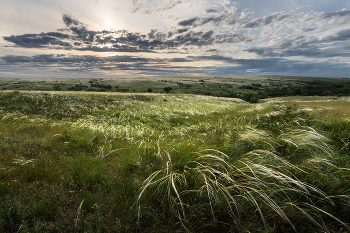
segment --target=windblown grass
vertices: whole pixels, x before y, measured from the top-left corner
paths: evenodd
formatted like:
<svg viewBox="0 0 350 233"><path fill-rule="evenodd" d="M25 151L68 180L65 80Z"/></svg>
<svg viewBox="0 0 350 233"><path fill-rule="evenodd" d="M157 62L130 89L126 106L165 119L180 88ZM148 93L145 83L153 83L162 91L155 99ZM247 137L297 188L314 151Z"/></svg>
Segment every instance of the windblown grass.
<svg viewBox="0 0 350 233"><path fill-rule="evenodd" d="M212 222L229 221L221 219L223 215L231 219L233 226L239 228L243 212L250 209L259 214L261 220L266 230L270 229L265 215L278 217L291 226L294 231L300 230L287 215L291 208L297 211L308 221L323 230L328 231L327 226L323 222L321 215L331 218L350 229L346 224L332 214L317 207L327 204L334 205L332 198L316 187L298 179L295 173L308 173L286 160L285 154L277 152L275 146L293 147L293 155L305 151L312 157L326 157L331 156L333 152L328 144L329 140L325 137L317 133L311 128L295 129L287 133L283 133L275 139L271 139L266 132L249 127L247 131L241 134L240 140L247 141L257 147L257 141L265 141L269 150L263 150L255 149L241 156L233 162L230 162L230 157L222 152L214 150L206 150L199 153L179 169L174 169L175 165L169 153L165 151L166 156L162 157L165 166L160 170L154 172L144 181L136 200L139 211L137 219L140 219L143 202L156 194L159 198L152 203L158 206L157 202L167 202L168 210L179 220L186 231L198 231L186 217L189 212L193 215L200 204L202 211L208 212L203 216L210 216ZM207 217L201 220L205 224ZM317 167L317 163L311 165ZM218 212L220 217L216 216Z"/></svg>
<svg viewBox="0 0 350 233"><path fill-rule="evenodd" d="M204 96L145 94L74 93L58 92L48 94L37 92L0 92L0 200L2 204L0 211L0 228L1 232L63 232L135 232L140 229L144 232L218 232L290 232L295 230L301 232L348 232L350 209L349 195L350 139L349 121L327 117L328 112L323 116L303 110L306 103L311 108L314 103L312 99L294 104L293 99L277 99L253 105L239 100ZM346 106L347 102L341 102L340 109Z"/></svg>

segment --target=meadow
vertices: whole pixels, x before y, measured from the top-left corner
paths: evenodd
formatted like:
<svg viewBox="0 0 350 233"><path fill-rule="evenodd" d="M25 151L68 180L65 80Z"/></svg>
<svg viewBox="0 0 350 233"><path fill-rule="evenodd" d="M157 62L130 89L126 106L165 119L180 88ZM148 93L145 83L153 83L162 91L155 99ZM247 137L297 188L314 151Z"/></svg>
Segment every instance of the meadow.
<svg viewBox="0 0 350 233"><path fill-rule="evenodd" d="M240 98L248 102L257 103L259 99L264 99L273 97L288 96L350 96L350 78L327 78L309 77L287 76L269 76L216 76L212 77L198 76L151 76L128 78L102 78L98 79L78 78L60 78L16 79L0 78L0 90L29 90L52 91L77 91L100 92L139 93L162 93L185 94L203 95L219 97Z"/></svg>
<svg viewBox="0 0 350 233"><path fill-rule="evenodd" d="M174 86L168 94L164 89L170 82L157 81L150 91L138 89L148 87L143 84L137 85L134 93L127 91L115 92L118 88L127 89L127 83L109 84L106 79L104 86L112 85L113 92L63 91L54 91L53 84L32 88L9 87L11 80L2 80L5 90L0 91L0 232L350 232L350 96L297 96L260 99L257 103L250 103L239 98L230 98L204 95L185 94Z"/></svg>

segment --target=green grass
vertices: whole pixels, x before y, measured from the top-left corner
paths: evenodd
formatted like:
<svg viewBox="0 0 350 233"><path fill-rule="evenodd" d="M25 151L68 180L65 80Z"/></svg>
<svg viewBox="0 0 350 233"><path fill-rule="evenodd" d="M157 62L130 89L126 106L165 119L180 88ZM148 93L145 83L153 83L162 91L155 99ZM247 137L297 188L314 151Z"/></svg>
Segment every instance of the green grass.
<svg viewBox="0 0 350 233"><path fill-rule="evenodd" d="M327 96L331 95L338 96L349 96L350 92L350 79L344 78L328 78L308 77L286 76L217 76L213 77L197 76L192 76L188 77L182 76L145 76L147 77L124 78L96 79L89 79L83 78L79 79L73 78L62 78L20 79L0 78L0 90L29 90L52 91L79 91L98 92L141 93L146 93L150 92L157 93L166 93L166 88L170 88L170 93L177 94L189 94L241 98L249 102L255 103L262 99L270 97L287 96L312 96L316 95L321 96Z"/></svg>
<svg viewBox="0 0 350 233"><path fill-rule="evenodd" d="M167 94L58 92L1 91L0 99L0 232L9 232L214 232L349 232L350 200L350 171L349 147L350 138L348 109L350 102L345 98L317 98L293 97L264 100L257 104L249 104L239 99L221 98L199 95Z"/></svg>

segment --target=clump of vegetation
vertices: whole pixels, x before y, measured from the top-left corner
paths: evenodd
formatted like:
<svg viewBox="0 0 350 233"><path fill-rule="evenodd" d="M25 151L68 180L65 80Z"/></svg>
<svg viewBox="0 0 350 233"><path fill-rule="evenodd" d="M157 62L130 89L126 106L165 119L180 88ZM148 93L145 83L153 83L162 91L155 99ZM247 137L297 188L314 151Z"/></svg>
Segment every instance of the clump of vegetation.
<svg viewBox="0 0 350 233"><path fill-rule="evenodd" d="M61 91L62 89L61 85L57 83L53 85L53 89L56 91Z"/></svg>
<svg viewBox="0 0 350 233"><path fill-rule="evenodd" d="M163 88L164 92L168 93L172 90L174 89L171 87L165 87Z"/></svg>
<svg viewBox="0 0 350 233"><path fill-rule="evenodd" d="M75 84L75 85L68 88L67 90L76 91L80 91L89 89L88 88L88 86L80 84ZM58 85L57 83L55 87L54 85L54 89L56 87L55 91L57 89ZM59 91L58 89L57 91Z"/></svg>
<svg viewBox="0 0 350 233"><path fill-rule="evenodd" d="M258 103L259 101L259 97L256 95L249 93L248 94L244 94L241 98L246 101L250 103Z"/></svg>

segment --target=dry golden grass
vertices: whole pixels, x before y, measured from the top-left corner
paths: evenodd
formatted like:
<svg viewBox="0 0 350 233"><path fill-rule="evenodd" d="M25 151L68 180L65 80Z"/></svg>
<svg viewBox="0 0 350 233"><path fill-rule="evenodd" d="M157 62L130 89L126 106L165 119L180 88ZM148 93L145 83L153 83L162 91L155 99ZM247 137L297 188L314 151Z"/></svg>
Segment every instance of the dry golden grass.
<svg viewBox="0 0 350 233"><path fill-rule="evenodd" d="M266 100L265 104L273 102L279 102L285 106L298 109L302 111L306 111L310 114L318 119L336 120L350 120L350 98L342 97L333 97L325 96L327 97L315 96L299 96L297 97L287 97L270 99Z"/></svg>

